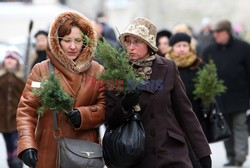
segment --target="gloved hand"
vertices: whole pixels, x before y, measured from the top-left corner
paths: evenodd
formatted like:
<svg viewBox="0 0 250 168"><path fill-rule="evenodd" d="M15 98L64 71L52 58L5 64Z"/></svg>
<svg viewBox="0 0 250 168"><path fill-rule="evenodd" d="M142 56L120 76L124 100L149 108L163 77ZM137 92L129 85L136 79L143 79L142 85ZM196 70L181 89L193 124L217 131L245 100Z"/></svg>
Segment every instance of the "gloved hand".
<svg viewBox="0 0 250 168"><path fill-rule="evenodd" d="M37 158L37 151L34 149L31 148L29 149L24 150L21 154L21 158L24 163L25 164L30 167L34 167L36 166Z"/></svg>
<svg viewBox="0 0 250 168"><path fill-rule="evenodd" d="M207 156L203 157L202 157L199 161L202 167L203 168L211 168L212 166L212 161L210 155Z"/></svg>
<svg viewBox="0 0 250 168"><path fill-rule="evenodd" d="M77 109L73 109L71 112L67 113L67 115L71 123L72 125L73 123L73 126L77 128L80 127L81 123L81 117L80 113Z"/></svg>
<svg viewBox="0 0 250 168"><path fill-rule="evenodd" d="M134 106L138 104L139 102L139 98L141 94L141 91L136 90L135 92L127 94L126 95L122 97L122 106L125 111L131 110L133 107Z"/></svg>

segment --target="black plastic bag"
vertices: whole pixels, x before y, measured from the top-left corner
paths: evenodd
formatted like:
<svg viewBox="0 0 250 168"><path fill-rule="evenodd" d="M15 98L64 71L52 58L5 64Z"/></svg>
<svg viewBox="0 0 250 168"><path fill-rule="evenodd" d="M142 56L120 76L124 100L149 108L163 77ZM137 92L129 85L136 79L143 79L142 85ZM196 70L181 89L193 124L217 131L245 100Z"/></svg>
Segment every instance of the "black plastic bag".
<svg viewBox="0 0 250 168"><path fill-rule="evenodd" d="M136 163L144 156L145 146L145 134L143 126L140 120L140 117L138 113L134 113L127 121L120 126L114 130L110 130L107 126L107 130L105 132L103 139L103 155L105 162L108 167L114 167L125 168L135 164Z"/></svg>

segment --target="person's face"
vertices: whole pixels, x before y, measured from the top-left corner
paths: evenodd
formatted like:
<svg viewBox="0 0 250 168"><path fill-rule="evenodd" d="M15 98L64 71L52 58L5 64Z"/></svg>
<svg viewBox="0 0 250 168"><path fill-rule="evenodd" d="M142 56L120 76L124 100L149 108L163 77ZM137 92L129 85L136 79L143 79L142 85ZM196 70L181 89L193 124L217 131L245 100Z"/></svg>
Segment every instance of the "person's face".
<svg viewBox="0 0 250 168"><path fill-rule="evenodd" d="M190 46L188 42L182 41L180 42L179 42L175 44L174 43L173 49L173 53L174 53L179 56L183 56L187 54L190 50Z"/></svg>
<svg viewBox="0 0 250 168"><path fill-rule="evenodd" d="M11 57L6 57L8 58L5 58L3 63L4 67L5 68L10 71L15 70L17 68L18 62L17 60Z"/></svg>
<svg viewBox="0 0 250 168"><path fill-rule="evenodd" d="M222 45L227 43L228 42L230 37L227 31L217 31L213 33L213 35L214 39L217 44L222 44Z"/></svg>
<svg viewBox="0 0 250 168"><path fill-rule="evenodd" d="M102 36L103 30L103 25L100 23L95 22L94 24L96 32L97 32L97 34L99 37Z"/></svg>
<svg viewBox="0 0 250 168"><path fill-rule="evenodd" d="M65 37L60 37L62 38L60 42L60 44L63 50L68 57L70 59L74 60L78 57L81 52L83 44L83 38L81 34L81 30L77 27L76 28L75 26L71 28L71 33L68 35L63 36Z"/></svg>
<svg viewBox="0 0 250 168"><path fill-rule="evenodd" d="M159 38L158 45L159 46L157 46L160 52L161 53L165 55L167 53L169 45L169 40L166 36L162 36L164 37Z"/></svg>
<svg viewBox="0 0 250 168"><path fill-rule="evenodd" d="M128 36L125 37L125 47L128 53L131 60L137 60L145 58L149 53L148 49L148 45L145 42L138 38L133 36L128 35Z"/></svg>
<svg viewBox="0 0 250 168"><path fill-rule="evenodd" d="M36 45L35 43L36 47L36 50L41 51L46 50L47 42L47 36L43 35L44 34L39 34L36 38Z"/></svg>

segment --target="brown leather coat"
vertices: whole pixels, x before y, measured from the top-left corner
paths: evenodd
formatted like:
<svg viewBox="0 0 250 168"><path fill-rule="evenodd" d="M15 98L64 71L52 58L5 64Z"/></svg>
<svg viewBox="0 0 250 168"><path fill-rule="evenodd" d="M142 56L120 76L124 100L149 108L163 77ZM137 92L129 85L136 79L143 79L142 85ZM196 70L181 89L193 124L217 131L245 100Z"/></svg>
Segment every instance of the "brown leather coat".
<svg viewBox="0 0 250 168"><path fill-rule="evenodd" d="M21 71L16 71L15 73L9 72L4 69L1 69L0 72L0 123L0 132L11 132L16 131L16 110L25 85L24 81L22 79L22 75Z"/></svg>
<svg viewBox="0 0 250 168"><path fill-rule="evenodd" d="M54 66L54 72L59 77L62 87L70 96L74 98L74 107L80 111L81 117L81 126L77 129L73 127L73 125L69 123L66 115L62 112L58 113L58 127L60 128L62 136L79 139L85 139L99 143L99 135L98 130L100 125L104 122L105 116L105 91L100 89L104 86L102 85L97 85L97 81L96 81L98 74L104 70L104 68L96 62L92 60L92 50L87 50L88 46L84 48L82 52L75 62L74 62L66 57L55 38L50 38L47 53L50 60L44 61L35 65L28 79L17 110L17 127L19 135L18 146L18 155L26 149L31 148L37 149L38 153L38 160L36 168L56 168L56 157L57 149L56 140L54 133L52 119L52 114L50 110L45 111L44 115L39 117L37 114L37 109L40 105L37 97L32 92L33 89L32 82L36 82L42 79L47 79L49 72L49 61L51 61ZM94 34L94 30L89 21L85 18L73 13L68 13L68 15L63 15L64 21L71 17L75 19L76 18L82 19L86 21L86 26L92 34ZM50 36L53 36L59 25L57 19L50 29ZM90 39L94 40L95 37L90 35Z"/></svg>

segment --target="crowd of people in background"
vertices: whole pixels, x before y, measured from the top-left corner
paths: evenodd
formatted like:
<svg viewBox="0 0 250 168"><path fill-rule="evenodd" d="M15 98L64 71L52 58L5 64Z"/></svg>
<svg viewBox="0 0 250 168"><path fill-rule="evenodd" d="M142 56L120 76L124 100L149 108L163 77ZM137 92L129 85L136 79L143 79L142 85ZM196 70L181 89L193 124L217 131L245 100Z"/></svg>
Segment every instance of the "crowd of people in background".
<svg viewBox="0 0 250 168"><path fill-rule="evenodd" d="M158 56L152 59L167 64L171 64L160 60L163 59L172 60L176 65L185 88L185 93L190 101L194 112L198 120L205 135L206 135L206 123L202 110L202 106L200 100L194 99L193 91L194 89L194 79L198 70L212 59L216 65L218 77L223 80L227 89L225 93L215 99L217 107L223 114L232 132L232 137L224 141L225 148L228 161L224 166L242 166L246 160L249 151L248 144L248 131L246 111L249 109L250 87L250 44L239 37L239 29L235 29L229 20L222 20L212 24L211 18L202 18L201 25L201 30L197 33L193 32L193 28L189 25L184 23L177 24L172 29L166 28L158 30L155 39L155 46L158 50L149 45ZM0 125L0 131L3 135L6 143L7 153L7 162L10 168L21 168L22 164L17 155L17 142L18 136L16 122L16 111L25 83L22 72L24 67L31 70L36 64L41 62L50 58L57 64L58 60L52 56L48 57L48 50L53 50L48 47L49 34L49 30L39 30L34 36L36 42L34 51L29 57L29 66L20 63L21 56L19 52L12 48L8 49L1 64L0 77L0 109L1 120ZM100 12L92 23L99 40L104 37L111 46L117 49L124 47L120 40L120 43L116 32L108 23L105 13ZM190 148L188 154L194 168L200 168L208 163L197 162L193 152ZM122 105L119 101L126 102L122 97L118 99L109 106L108 110L112 111L112 108L117 108L116 103L120 105L119 111L123 111ZM21 114L22 110L19 108L19 124L23 122L26 116ZM134 36L126 36L126 41L130 40L133 45L137 42ZM19 151L23 155L29 149L29 145ZM80 114L84 109L77 109L75 113ZM79 123L73 127L79 128L84 126ZM28 151L28 156L34 154L34 151ZM37 165L27 161L25 162L32 166ZM146 160L139 166L148 164ZM208 148L205 157L210 155ZM116 94L109 93L108 96L111 97ZM94 60L101 64L102 60ZM104 115L102 107L101 108L101 115ZM98 122L103 123L102 118ZM91 141L97 141L96 137ZM84 23L88 26L89 22ZM196 151L197 156L200 152ZM116 99L111 98L113 102ZM129 51L129 47L125 48ZM115 116L107 116L111 118ZM110 121L110 125L114 124ZM67 34L62 35L67 37ZM146 45L147 40L144 40ZM26 92L31 91L26 89ZM148 158L152 157L149 154ZM57 50L55 52L62 52ZM101 102L101 105L105 103ZM59 42L64 43L64 41Z"/></svg>

